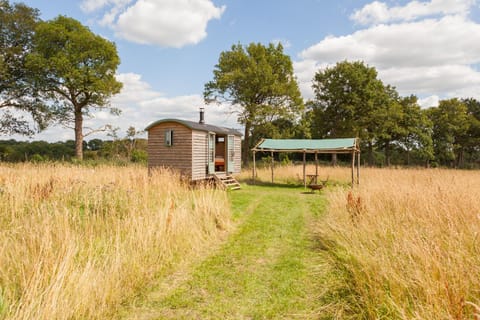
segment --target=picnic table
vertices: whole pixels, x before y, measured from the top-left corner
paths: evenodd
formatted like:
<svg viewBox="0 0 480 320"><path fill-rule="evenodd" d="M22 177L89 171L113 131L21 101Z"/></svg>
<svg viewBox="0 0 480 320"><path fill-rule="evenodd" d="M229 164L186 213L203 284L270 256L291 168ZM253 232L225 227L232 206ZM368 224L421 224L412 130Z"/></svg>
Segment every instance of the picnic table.
<svg viewBox="0 0 480 320"><path fill-rule="evenodd" d="M309 183L308 181L308 185L317 184L318 176L318 174L309 174L305 175L307 176Z"/></svg>

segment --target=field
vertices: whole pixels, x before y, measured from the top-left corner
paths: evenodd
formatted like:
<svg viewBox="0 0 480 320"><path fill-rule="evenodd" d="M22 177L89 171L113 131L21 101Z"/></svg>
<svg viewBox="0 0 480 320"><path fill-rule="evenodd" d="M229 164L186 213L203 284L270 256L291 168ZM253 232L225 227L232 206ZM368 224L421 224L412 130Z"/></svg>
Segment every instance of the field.
<svg viewBox="0 0 480 320"><path fill-rule="evenodd" d="M330 309L345 318L350 311L352 318L384 319L471 319L475 314L480 317L480 186L480 171L462 171L435 169L361 169L361 186L352 189L343 187L329 187L325 194L329 203L328 209L316 228L320 239L331 260L330 266L337 271L336 276L328 275L332 280L329 294L334 294L334 299L328 301ZM289 166L275 169L275 181L286 183L299 183L302 172L302 167ZM349 169L324 167L320 171L320 178L326 180L332 185L349 181ZM270 181L270 171L267 167L259 172L259 178L264 181ZM306 172L314 172L314 168L310 166Z"/></svg>
<svg viewBox="0 0 480 320"><path fill-rule="evenodd" d="M209 189L199 189L192 191L170 172L158 172L149 177L144 167L117 168L113 167L86 168L63 165L26 165L0 165L0 318L11 319L106 319L111 318L120 305L141 294L151 281L171 271L179 261L192 258L213 242L217 241L229 228L230 206L225 193Z"/></svg>
<svg viewBox="0 0 480 320"><path fill-rule="evenodd" d="M149 177L144 167L84 167L64 165L25 165L0 165L0 319L107 319L111 318L144 319L170 318L235 319L242 318L311 319L471 319L480 316L480 172L436 169L362 169L360 186L349 188L350 172L348 168L320 167L320 180L328 180L328 187L319 194L308 194L301 185L302 166L286 166L275 169L275 184L270 184L271 173L268 168L258 170L259 186L247 185L251 172L244 172L239 178L244 181L242 190L229 193L208 188L190 188L173 173L164 170ZM191 267L177 269L184 263L191 263ZM307 173L314 172L314 166L308 166Z"/></svg>

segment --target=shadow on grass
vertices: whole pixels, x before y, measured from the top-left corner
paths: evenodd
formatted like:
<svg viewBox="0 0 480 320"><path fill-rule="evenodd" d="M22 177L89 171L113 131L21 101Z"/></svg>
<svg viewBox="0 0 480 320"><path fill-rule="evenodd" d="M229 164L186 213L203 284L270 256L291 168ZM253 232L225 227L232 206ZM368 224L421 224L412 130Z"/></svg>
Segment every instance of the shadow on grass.
<svg viewBox="0 0 480 320"><path fill-rule="evenodd" d="M254 183L253 179L241 179L243 180L238 180L242 183L252 186L266 187L270 188L287 189L298 190L301 194L310 195L322 195L325 188L322 190L310 190L307 185L306 189L303 184L304 183L280 183L278 182L274 183L256 180ZM333 187L336 184L332 184Z"/></svg>
<svg viewBox="0 0 480 320"><path fill-rule="evenodd" d="M254 181L251 177L246 179L239 179L239 181L248 185L265 186L271 187L290 188L303 188L304 186L303 181L293 182L273 182L275 183L259 180ZM336 187L351 188L352 186L351 182L336 180L330 180L326 183L326 187Z"/></svg>
<svg viewBox="0 0 480 320"><path fill-rule="evenodd" d="M281 188L294 189L298 189L303 188L303 184L293 183L274 183L256 180L254 182L252 178L248 179L242 179L241 182L247 184L247 185L258 186L270 187Z"/></svg>

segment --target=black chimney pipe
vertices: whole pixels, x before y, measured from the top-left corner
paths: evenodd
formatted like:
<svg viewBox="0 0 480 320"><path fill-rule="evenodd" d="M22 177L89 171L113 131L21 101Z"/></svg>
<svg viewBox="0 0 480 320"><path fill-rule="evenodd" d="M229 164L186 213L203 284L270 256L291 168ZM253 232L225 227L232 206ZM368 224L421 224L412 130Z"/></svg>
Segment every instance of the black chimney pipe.
<svg viewBox="0 0 480 320"><path fill-rule="evenodd" d="M201 124L205 124L204 115L204 108L200 108L200 118L199 123Z"/></svg>

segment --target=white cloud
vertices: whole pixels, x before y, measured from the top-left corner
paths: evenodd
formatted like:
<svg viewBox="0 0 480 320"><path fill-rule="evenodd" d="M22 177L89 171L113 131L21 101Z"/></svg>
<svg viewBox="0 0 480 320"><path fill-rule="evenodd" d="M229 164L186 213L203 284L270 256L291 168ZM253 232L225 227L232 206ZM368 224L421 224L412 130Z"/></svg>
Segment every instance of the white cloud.
<svg viewBox="0 0 480 320"><path fill-rule="evenodd" d="M108 11L104 13L100 23L109 26L115 31L117 36L136 43L147 44L153 44L166 47L182 47L189 44L196 44L207 36L206 28L209 21L213 19L219 19L225 10L225 6L217 7L209 0L136 0L103 0L96 3L96 0L85 0L81 6L86 12L91 12L108 7Z"/></svg>
<svg viewBox="0 0 480 320"><path fill-rule="evenodd" d="M412 21L418 18L436 15L460 15L464 16L468 14L471 7L475 4L476 0L432 0L428 2L412 1L403 6L388 7L386 3L377 1L368 4L359 10L357 10L349 17L358 24L364 25L395 22L402 21Z"/></svg>
<svg viewBox="0 0 480 320"><path fill-rule="evenodd" d="M124 136L127 129L132 126L139 130L143 130L149 123L166 118L174 118L195 121L199 121L199 107L205 107L205 119L207 123L215 125L233 128L241 128L236 122L236 116L229 113L228 107L224 106L211 105L205 106L202 95L196 94L172 97L165 96L165 95L152 89L150 85L142 79L140 75L132 73L117 74L117 79L123 83L122 91L111 99L111 105L120 109L123 112L118 116L113 115L105 110L100 110L92 112L93 118L84 121L84 127L98 128L106 124L110 124L114 127L120 128L118 133L120 137ZM56 141L63 140L74 139L74 135L73 130L56 126L34 136L33 139L38 140ZM105 133L97 133L85 138L88 140L95 138L110 139ZM12 139L23 140L26 137L18 136L13 136Z"/></svg>
<svg viewBox="0 0 480 320"><path fill-rule="evenodd" d="M295 69L304 95L312 97L311 81L316 71L344 60L354 61L360 60L377 69L380 79L386 83L395 86L402 95L417 94L423 96L451 97L455 96L480 98L480 73L475 66L480 63L480 24L463 15L447 15L415 21L376 25L342 36L328 36L316 44L304 50L300 55L301 61L295 62ZM443 12L438 8L443 8L445 12L463 12L473 1L430 1L428 6L436 6L435 12ZM412 1L403 8L410 8L420 3ZM457 7L452 7L457 2Z"/></svg>
<svg viewBox="0 0 480 320"><path fill-rule="evenodd" d="M307 59L313 59L331 62L347 59L363 60L380 67L393 66L436 66L440 64L472 64L480 62L480 24L459 16L447 16L437 20L431 19L416 22L395 24L391 25L380 25L354 32L353 34L338 37L330 36L302 52L301 57Z"/></svg>
<svg viewBox="0 0 480 320"><path fill-rule="evenodd" d="M228 116L228 108L225 106L219 106L213 105L205 106L202 95L197 94L169 97L152 89L149 84L142 80L140 75L131 73L117 75L117 79L124 83L123 91L112 99L112 104L122 110L122 114L118 119L125 123L122 127L128 128L128 122L131 122L133 126L144 129L149 123L164 118L176 118L194 121L199 120L199 107L205 107L206 111L205 119L208 123L221 126L234 127L238 127L235 116Z"/></svg>
<svg viewBox="0 0 480 320"><path fill-rule="evenodd" d="M301 92L304 99L313 99L314 95L311 87L312 85L312 80L315 72L319 70L323 70L328 67L334 65L327 63L322 63L318 62L313 59L307 59L299 61L294 61L293 65L298 84Z"/></svg>
<svg viewBox="0 0 480 320"><path fill-rule="evenodd" d="M453 95L468 88L477 88L480 84L480 73L466 65L439 65L428 67L412 67L379 69L379 77L386 83L393 84L398 87L400 93L404 95L412 93L420 94Z"/></svg>
<svg viewBox="0 0 480 320"><path fill-rule="evenodd" d="M83 0L80 6L83 11L88 13L93 12L95 11L111 5L116 6L123 6L134 0Z"/></svg>
<svg viewBox="0 0 480 320"><path fill-rule="evenodd" d="M440 98L436 95L432 95L418 100L418 104L423 108L435 107L439 105Z"/></svg>

